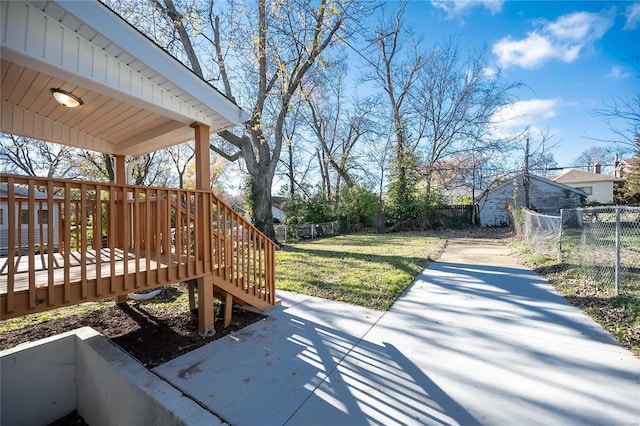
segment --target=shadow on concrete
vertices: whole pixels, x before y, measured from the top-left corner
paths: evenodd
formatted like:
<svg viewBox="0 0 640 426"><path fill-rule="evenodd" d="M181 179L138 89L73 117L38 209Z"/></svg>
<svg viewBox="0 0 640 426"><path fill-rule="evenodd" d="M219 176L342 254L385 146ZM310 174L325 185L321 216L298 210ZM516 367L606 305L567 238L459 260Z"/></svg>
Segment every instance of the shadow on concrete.
<svg viewBox="0 0 640 426"><path fill-rule="evenodd" d="M309 303L302 302L290 308L275 310L271 317L159 367L154 370L182 391L230 423L238 425L350 424L429 423L451 423L452 419L463 424L479 424L472 416L391 343L379 345L361 340L382 313L373 311L377 316L363 321L351 312L355 307L335 302L321 303L315 298Z"/></svg>
<svg viewBox="0 0 640 426"><path fill-rule="evenodd" d="M231 424L252 425L468 424L627 424L638 417L638 385L638 362L594 322L561 298L546 281L527 269L437 262L423 272L387 313L306 296L281 293L285 306L271 310L269 318L161 366L153 370Z"/></svg>

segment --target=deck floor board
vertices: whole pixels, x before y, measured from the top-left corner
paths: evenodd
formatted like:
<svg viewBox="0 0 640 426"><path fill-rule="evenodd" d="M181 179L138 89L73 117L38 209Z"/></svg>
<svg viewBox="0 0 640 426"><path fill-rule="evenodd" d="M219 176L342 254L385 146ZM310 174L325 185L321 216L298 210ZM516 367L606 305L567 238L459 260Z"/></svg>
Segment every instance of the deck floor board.
<svg viewBox="0 0 640 426"><path fill-rule="evenodd" d="M159 262L155 254L151 256L148 263L145 255L141 254L139 261L139 267L137 267L135 256L120 249L114 249L115 276L124 276L124 266L126 261L129 274L135 274L136 269L140 275L149 269L154 270L168 268L170 264L177 265L177 259L175 255L170 256L161 255ZM29 289L29 276L30 256L15 256L14 291L23 291ZM49 286L49 254L38 255L34 256L35 266L35 284L37 288ZM72 251L69 255L69 282L80 282L82 278L82 270L81 253ZM54 286L63 285L65 280L64 271L64 255L56 252L53 257L54 277ZM111 249L105 249L100 250L100 276L103 278L111 276ZM95 280L97 275L96 260L96 250L88 250L86 256L86 280ZM8 281L8 258L0 258L0 294L6 294Z"/></svg>

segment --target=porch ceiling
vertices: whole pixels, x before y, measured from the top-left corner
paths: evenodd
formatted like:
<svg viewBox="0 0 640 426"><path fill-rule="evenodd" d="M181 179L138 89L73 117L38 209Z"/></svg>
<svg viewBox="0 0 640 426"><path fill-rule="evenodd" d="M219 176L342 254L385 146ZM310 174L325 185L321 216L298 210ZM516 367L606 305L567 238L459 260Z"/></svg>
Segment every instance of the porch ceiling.
<svg viewBox="0 0 640 426"><path fill-rule="evenodd" d="M26 2L1 2L2 49L0 53L1 132L55 142L106 153L124 155L138 155L194 139L193 122L209 125L213 133L240 123L248 118L245 112L97 1L63 2ZM67 108L54 101L51 88L59 88L80 97L84 104L76 108Z"/></svg>

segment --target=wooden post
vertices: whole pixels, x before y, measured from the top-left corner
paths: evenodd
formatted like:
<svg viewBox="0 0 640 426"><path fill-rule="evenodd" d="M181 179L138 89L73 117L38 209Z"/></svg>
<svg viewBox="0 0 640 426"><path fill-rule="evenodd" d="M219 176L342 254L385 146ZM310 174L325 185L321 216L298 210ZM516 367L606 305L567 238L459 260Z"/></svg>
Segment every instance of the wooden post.
<svg viewBox="0 0 640 426"><path fill-rule="evenodd" d="M116 191L117 197L117 204L116 227L110 231L116 235L110 235L109 238L110 244L114 244L114 246L123 250L126 251L124 236L125 231L124 226L125 223L124 218L127 213L126 208L126 195L124 189L122 192ZM114 155L116 168L115 173L115 183L119 185L126 185L125 156L123 155ZM126 301L128 296L125 294L117 297L116 303L121 303Z"/></svg>
<svg viewBox="0 0 640 426"><path fill-rule="evenodd" d="M225 302L224 323L224 327L227 328L231 324L232 316L232 311L233 297L230 293L226 293L225 296Z"/></svg>
<svg viewBox="0 0 640 426"><path fill-rule="evenodd" d="M199 333L204 336L215 333L214 324L215 320L214 313L213 275L211 269L211 254L210 250L211 244L210 240L212 236L211 227L210 199L199 193L196 209L198 209L196 230L202 234L198 241L198 253L200 257L195 261L204 263L206 275L197 279L198 297ZM210 191L210 165L209 126L195 123L191 125L195 130L195 145L196 189Z"/></svg>
<svg viewBox="0 0 640 426"><path fill-rule="evenodd" d="M110 236L110 240L113 239L114 246L123 249L124 245L123 237L124 233L124 224L123 219L125 212L125 196L124 192L116 192L117 201L118 201L116 224L116 229L111 231L116 235ZM116 167L115 174L115 183L119 185L126 185L125 156L119 155L114 155Z"/></svg>
<svg viewBox="0 0 640 426"><path fill-rule="evenodd" d="M529 137L526 138L525 153L524 172L523 176L523 180L525 196L525 206L529 211L530 207L530 191L529 168L529 152L530 146Z"/></svg>

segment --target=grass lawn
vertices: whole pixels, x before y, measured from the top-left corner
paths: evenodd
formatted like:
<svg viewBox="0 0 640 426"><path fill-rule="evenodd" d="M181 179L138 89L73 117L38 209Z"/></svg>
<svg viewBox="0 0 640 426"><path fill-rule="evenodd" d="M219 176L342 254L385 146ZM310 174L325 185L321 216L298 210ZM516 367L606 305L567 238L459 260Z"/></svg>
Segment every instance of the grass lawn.
<svg viewBox="0 0 640 426"><path fill-rule="evenodd" d="M365 234L345 235L287 245L276 253L276 289L296 292L381 310L387 310L405 290L430 261L440 253L447 241L431 234L420 232L407 232L392 234Z"/></svg>

